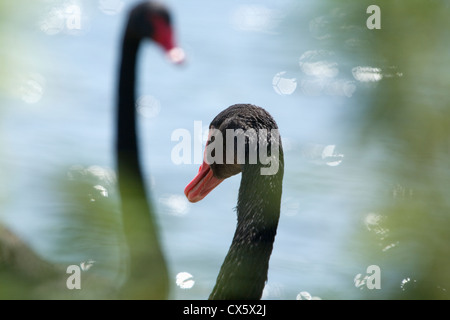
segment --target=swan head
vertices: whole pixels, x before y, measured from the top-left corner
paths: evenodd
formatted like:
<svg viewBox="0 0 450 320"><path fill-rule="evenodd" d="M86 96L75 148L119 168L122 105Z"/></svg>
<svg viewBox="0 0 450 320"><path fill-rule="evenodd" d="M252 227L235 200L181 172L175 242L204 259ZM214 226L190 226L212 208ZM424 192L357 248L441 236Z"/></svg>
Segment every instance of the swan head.
<svg viewBox="0 0 450 320"><path fill-rule="evenodd" d="M166 53L168 59L172 62L178 64L183 62L185 58L184 51L176 45L172 24L172 18L167 8L162 4L155 1L144 1L136 6L130 11L126 33L127 38L136 40L149 39L159 45Z"/></svg>
<svg viewBox="0 0 450 320"><path fill-rule="evenodd" d="M201 200L224 180L242 172L253 171L253 174L272 175L278 173L281 143L278 133L278 128L272 117L262 108L247 104L238 104L230 107L218 114L210 124L208 138L204 154L203 162L196 177L187 185L184 192L189 202L197 202Z"/></svg>

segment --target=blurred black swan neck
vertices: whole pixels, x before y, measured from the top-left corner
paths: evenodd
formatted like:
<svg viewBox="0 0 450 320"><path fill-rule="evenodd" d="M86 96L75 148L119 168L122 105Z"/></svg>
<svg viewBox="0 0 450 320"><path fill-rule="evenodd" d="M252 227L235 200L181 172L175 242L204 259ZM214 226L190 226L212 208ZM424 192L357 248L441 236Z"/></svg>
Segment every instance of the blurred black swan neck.
<svg viewBox="0 0 450 320"><path fill-rule="evenodd" d="M159 241L158 227L154 218L154 210L148 201L139 157L137 129L137 117L135 105L136 95L136 70L137 60L141 39L129 35L128 27L123 39L119 72L116 122L117 126L116 147L119 192L120 192L124 233L128 249L129 264L127 268L128 278L122 289L122 299L167 299L169 290L168 271Z"/></svg>

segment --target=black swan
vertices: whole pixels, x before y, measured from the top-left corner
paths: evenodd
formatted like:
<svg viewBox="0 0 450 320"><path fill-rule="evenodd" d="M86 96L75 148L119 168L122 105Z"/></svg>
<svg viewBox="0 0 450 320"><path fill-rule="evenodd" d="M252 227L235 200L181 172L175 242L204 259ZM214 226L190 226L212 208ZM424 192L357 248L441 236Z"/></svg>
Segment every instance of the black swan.
<svg viewBox="0 0 450 320"><path fill-rule="evenodd" d="M237 205L237 226L230 248L222 265L214 288L209 298L218 300L231 299L260 299L266 282L270 258L279 220L284 168L283 152L277 125L273 118L262 108L247 104L238 104L230 107L218 114L210 124L210 134L204 156L204 160L197 175L185 189L185 194L190 202L196 202L202 199L213 189L225 179L238 173L242 172ZM232 140L226 139L227 131L235 135ZM242 146L244 151L239 155L239 150ZM259 154L256 161L255 154Z"/></svg>
<svg viewBox="0 0 450 320"><path fill-rule="evenodd" d="M139 157L136 127L135 92L137 54L143 39L148 38L161 46L167 53L170 60L175 63L181 63L184 57L183 51L175 46L171 23L171 19L168 9L163 5L153 1L145 1L140 3L131 10L123 37L118 88L116 152L117 160L118 180L125 237L128 248L129 261L128 278L122 289L122 298L131 299L167 299L169 288L168 273L164 256L161 250L153 209L146 198L146 194Z"/></svg>
<svg viewBox="0 0 450 320"><path fill-rule="evenodd" d="M175 46L171 25L171 20L168 10L162 5L152 1L144 1L133 8L130 12L123 40L118 88L117 125L116 146L119 190L121 195L124 231L128 247L129 262L128 279L122 288L119 297L129 299L137 298L160 299L167 298L169 289L168 275L164 257L161 251L152 209L147 200L140 166L136 133L135 90L135 80L137 53L142 39L148 38L162 46L170 60L175 63L181 63L185 57L183 51ZM87 298L90 290L96 294L99 288L109 288L108 292L99 291L100 295L95 295L95 298L116 297L116 287L94 276L83 275L83 289L79 294L66 288L67 275L66 270L67 266L46 261L33 251L26 243L7 228L0 224L0 299L32 299L46 297L48 292L51 297L62 298Z"/></svg>

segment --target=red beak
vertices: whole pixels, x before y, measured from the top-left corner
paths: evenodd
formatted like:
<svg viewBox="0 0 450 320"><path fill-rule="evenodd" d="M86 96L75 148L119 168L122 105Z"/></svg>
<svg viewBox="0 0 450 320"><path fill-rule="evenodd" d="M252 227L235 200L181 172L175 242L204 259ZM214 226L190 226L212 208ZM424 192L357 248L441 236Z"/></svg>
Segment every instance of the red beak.
<svg viewBox="0 0 450 320"><path fill-rule="evenodd" d="M185 59L185 55L183 50L181 48L177 47L175 43L173 30L171 26L161 17L153 17L152 21L154 29L153 36L153 40L161 46L166 52L167 56L171 62L178 64L182 63Z"/></svg>
<svg viewBox="0 0 450 320"><path fill-rule="evenodd" d="M195 178L186 186L184 192L188 200L193 203L197 202L201 200L225 179L219 179L213 176L213 172L208 164L204 161L200 167L199 171Z"/></svg>

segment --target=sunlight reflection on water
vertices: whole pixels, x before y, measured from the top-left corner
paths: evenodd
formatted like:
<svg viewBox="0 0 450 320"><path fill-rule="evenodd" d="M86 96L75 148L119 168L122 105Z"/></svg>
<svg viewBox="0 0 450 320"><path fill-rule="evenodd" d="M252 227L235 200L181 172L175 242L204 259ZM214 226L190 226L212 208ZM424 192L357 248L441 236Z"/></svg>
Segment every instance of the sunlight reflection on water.
<svg viewBox="0 0 450 320"><path fill-rule="evenodd" d="M279 13L263 5L240 5L234 12L231 19L231 23L235 28L246 31L267 32L272 32L277 26L279 22L280 18Z"/></svg>
<svg viewBox="0 0 450 320"><path fill-rule="evenodd" d="M296 300L321 300L321 298L316 296L312 296L309 292L305 291L303 291L297 294Z"/></svg>
<svg viewBox="0 0 450 320"><path fill-rule="evenodd" d="M276 93L280 95L288 95L293 94L297 87L297 83L295 78L287 78L285 77L286 71L283 71L276 74L273 79L272 82L273 87Z"/></svg>
<svg viewBox="0 0 450 320"><path fill-rule="evenodd" d="M334 52L325 50L311 50L304 53L299 59L299 64L303 72L307 75L316 77L321 78L333 78L337 76L339 72L338 66Z"/></svg>
<svg viewBox="0 0 450 320"><path fill-rule="evenodd" d="M176 275L176 285L182 289L191 289L195 285L195 281L193 275L187 272L181 272Z"/></svg>
<svg viewBox="0 0 450 320"><path fill-rule="evenodd" d="M26 76L22 77L21 84L19 85L18 94L24 102L30 104L34 104L39 102L42 98L44 96L46 84L46 80L44 76L38 73L31 73Z"/></svg>
<svg viewBox="0 0 450 320"><path fill-rule="evenodd" d="M160 197L159 201L164 207L167 211L168 214L176 216L184 216L189 212L189 208L190 206L188 201L184 195L168 194L167 194Z"/></svg>
<svg viewBox="0 0 450 320"><path fill-rule="evenodd" d="M158 99L150 95L142 95L144 96L139 97L136 102L136 108L139 114L146 118L154 118L158 116L160 112L161 108L161 105Z"/></svg>
<svg viewBox="0 0 450 320"><path fill-rule="evenodd" d="M324 145L313 143L309 143L302 146L301 152L302 156L309 161L316 164L325 164L329 166L334 167L339 165L343 162L344 155L336 152L336 145Z"/></svg>
<svg viewBox="0 0 450 320"><path fill-rule="evenodd" d="M380 68L371 67L365 66L360 66L353 68L352 71L354 77L357 81L364 82L376 82L382 80L383 76Z"/></svg>
<svg viewBox="0 0 450 320"><path fill-rule="evenodd" d="M299 57L299 65L302 72L303 76L300 82L301 92L306 95L317 96L324 94L334 96L352 97L356 90L356 86L353 81L345 77L338 77L340 72L337 60L340 58L332 51L326 50L308 50Z"/></svg>

